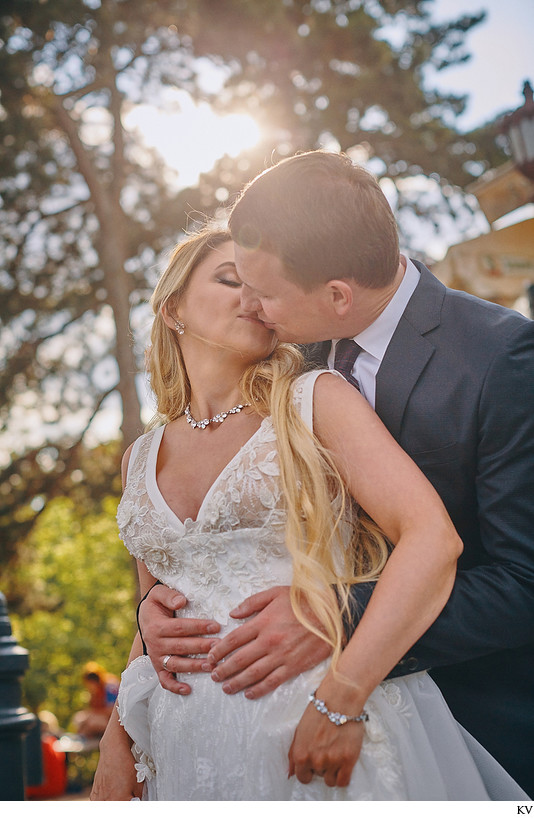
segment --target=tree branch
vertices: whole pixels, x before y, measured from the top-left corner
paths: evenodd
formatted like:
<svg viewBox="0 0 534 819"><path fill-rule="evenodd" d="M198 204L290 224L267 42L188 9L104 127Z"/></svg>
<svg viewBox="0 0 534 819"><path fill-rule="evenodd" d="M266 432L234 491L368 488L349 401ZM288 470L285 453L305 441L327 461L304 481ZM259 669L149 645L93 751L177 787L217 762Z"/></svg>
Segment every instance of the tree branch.
<svg viewBox="0 0 534 819"><path fill-rule="evenodd" d="M101 225L108 224L112 216L108 202L107 192L99 180L97 172L79 136L76 124L64 107L61 101L54 97L52 103L52 109L56 116L57 122L67 137L78 164L78 168L88 187Z"/></svg>

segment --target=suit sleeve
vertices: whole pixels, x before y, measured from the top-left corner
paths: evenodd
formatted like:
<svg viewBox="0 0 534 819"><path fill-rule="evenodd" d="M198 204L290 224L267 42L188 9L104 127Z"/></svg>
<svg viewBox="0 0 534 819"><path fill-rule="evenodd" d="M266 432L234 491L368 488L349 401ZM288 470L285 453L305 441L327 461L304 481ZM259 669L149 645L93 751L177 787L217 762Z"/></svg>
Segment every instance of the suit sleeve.
<svg viewBox="0 0 534 819"><path fill-rule="evenodd" d="M392 672L391 676L458 663L506 649L518 648L534 640L534 321L521 324L497 355L488 370L480 396L478 420L478 460L475 480L480 538L472 544L464 542L465 553L472 565L459 571L451 597L441 615ZM353 629L372 593L372 586L352 587Z"/></svg>

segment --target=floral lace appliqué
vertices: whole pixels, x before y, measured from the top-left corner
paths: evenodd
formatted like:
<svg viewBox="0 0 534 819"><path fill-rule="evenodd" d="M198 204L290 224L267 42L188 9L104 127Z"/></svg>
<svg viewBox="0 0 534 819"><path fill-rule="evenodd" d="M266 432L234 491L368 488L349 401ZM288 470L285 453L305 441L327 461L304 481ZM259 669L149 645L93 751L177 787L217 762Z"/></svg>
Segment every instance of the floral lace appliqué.
<svg viewBox="0 0 534 819"><path fill-rule="evenodd" d="M187 614L195 617L205 611L223 623L227 622L228 611L246 596L274 585L291 582L291 566L284 539L286 515L279 480L280 473L275 433L271 421L267 417L258 430L220 474L206 496L195 521L188 519L180 523L161 502L155 504L147 484L147 469L156 459L150 455L156 431L147 433L141 440L137 454L129 472L127 485L118 508L117 520L121 537L133 556L143 561L152 575L167 585L181 590L192 603Z"/></svg>
<svg viewBox="0 0 534 819"><path fill-rule="evenodd" d="M156 769L152 759L134 743L131 750L134 757L137 761L134 766L137 773L136 776L138 784L146 780L149 781L156 775Z"/></svg>

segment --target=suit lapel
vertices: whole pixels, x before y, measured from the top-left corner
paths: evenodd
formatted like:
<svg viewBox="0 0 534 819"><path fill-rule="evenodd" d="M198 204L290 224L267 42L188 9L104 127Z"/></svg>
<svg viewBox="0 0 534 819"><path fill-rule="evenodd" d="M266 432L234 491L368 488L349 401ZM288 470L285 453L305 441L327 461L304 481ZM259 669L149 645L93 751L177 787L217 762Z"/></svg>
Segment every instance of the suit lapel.
<svg viewBox="0 0 534 819"><path fill-rule="evenodd" d="M410 300L391 340L377 375L375 409L396 440L400 438L402 419L411 393L434 352L434 344L424 335L440 324L441 308L446 291L445 287L420 263L415 263L421 274L419 283Z"/></svg>
<svg viewBox="0 0 534 819"><path fill-rule="evenodd" d="M420 280L403 314L389 345L377 375L375 409L395 438L399 439L404 412L411 393L434 352L434 344L424 335L440 325L441 310L446 291L445 286L431 274L425 266L418 262L413 261L420 273ZM331 341L301 346L307 361L314 366L326 367Z"/></svg>

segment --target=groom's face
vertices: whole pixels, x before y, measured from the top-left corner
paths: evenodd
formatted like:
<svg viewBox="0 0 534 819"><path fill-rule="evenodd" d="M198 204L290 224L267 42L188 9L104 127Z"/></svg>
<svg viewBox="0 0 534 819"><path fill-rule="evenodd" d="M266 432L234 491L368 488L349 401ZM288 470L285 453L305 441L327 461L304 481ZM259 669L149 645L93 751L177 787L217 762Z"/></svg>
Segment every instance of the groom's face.
<svg viewBox="0 0 534 819"><path fill-rule="evenodd" d="M242 282L241 295L241 306L249 312L255 312L268 328L274 331L279 340L297 343L308 343L327 340L335 335L329 319L326 287L322 285L311 291L304 290L288 278L282 263L276 256L261 250L246 250L235 244L235 259L238 275Z"/></svg>

